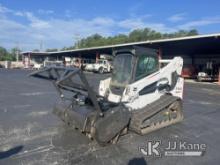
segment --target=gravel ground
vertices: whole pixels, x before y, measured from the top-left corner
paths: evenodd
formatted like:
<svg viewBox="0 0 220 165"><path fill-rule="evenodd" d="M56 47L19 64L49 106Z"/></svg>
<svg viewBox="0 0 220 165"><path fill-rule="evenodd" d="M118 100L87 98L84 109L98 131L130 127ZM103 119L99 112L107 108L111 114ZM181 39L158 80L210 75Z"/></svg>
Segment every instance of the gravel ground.
<svg viewBox="0 0 220 165"><path fill-rule="evenodd" d="M7 165L18 165L16 164L27 165L38 164L42 165L47 164L51 165L62 164L116 164L114 165L134 164L219 164L220 160L219 154L220 144L220 87L217 85L197 83L185 83L184 96L184 103L183 105L185 118L183 122L154 132L144 136L140 136L133 133L123 136L116 145L110 145L105 147L101 147L93 141L88 140L86 137L78 132L66 127L63 123L52 114L52 109L53 105L58 99L57 94L50 83L33 78L27 77L27 75L31 71L19 70L8 70L0 69L0 164ZM145 147L148 141L159 140L163 143L160 147L162 153L170 140L172 142L179 141L196 144L206 144L206 149L203 156L199 157L188 156L180 157L173 156L168 157L163 155L160 157L147 156L142 153L139 148L144 146ZM92 81L92 84L96 89L98 80L103 79L109 75L88 74L89 79L97 79Z"/></svg>

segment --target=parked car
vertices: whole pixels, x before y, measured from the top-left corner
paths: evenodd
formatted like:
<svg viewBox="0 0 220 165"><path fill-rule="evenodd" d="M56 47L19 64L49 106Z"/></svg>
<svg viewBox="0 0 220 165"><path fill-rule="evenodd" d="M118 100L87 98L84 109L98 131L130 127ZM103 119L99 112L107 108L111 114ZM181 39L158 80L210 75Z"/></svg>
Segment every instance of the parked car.
<svg viewBox="0 0 220 165"><path fill-rule="evenodd" d="M34 63L33 65L33 69L39 70L40 69L43 67L43 64L38 63Z"/></svg>
<svg viewBox="0 0 220 165"><path fill-rule="evenodd" d="M64 66L63 61L44 61L43 67L51 67Z"/></svg>
<svg viewBox="0 0 220 165"><path fill-rule="evenodd" d="M86 71L90 71L97 72L103 74L103 73L107 73L111 72L112 68L112 61L110 60L104 59L100 59L96 62L98 63L90 64L85 65L85 69Z"/></svg>
<svg viewBox="0 0 220 165"><path fill-rule="evenodd" d="M209 61L202 67L201 67L202 69L198 72L197 79L199 81L218 81L218 73L219 75L218 71L219 65L212 62L213 61Z"/></svg>

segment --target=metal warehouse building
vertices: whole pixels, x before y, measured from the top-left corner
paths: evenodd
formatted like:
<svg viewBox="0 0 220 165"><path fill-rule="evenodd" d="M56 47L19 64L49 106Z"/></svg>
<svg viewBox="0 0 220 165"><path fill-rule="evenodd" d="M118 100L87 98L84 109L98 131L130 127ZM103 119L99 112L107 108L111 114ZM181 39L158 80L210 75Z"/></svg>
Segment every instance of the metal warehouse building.
<svg viewBox="0 0 220 165"><path fill-rule="evenodd" d="M194 78L199 71L210 62L215 66L215 70L219 72L220 66L220 33L216 33L218 34L201 35L186 37L167 39L156 40L150 41L146 41L130 43L114 45L105 46L88 48L71 50L66 51L50 52L26 52L22 53L23 57L23 61L26 66L30 68L31 61L37 59L41 61L46 58L57 59L61 60L65 57L75 57L81 59L85 58L94 59L98 59L101 54L112 54L112 51L119 48L125 48L133 46L140 46L157 49L159 50L158 56L163 59L169 59L175 56L181 56L184 60L184 66L183 73L184 77Z"/></svg>

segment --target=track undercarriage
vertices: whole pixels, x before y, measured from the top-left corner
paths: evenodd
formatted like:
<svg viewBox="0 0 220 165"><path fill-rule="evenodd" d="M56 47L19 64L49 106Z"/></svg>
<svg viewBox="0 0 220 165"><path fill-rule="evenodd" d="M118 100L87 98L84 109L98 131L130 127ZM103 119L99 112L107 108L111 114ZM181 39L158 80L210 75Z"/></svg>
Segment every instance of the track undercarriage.
<svg viewBox="0 0 220 165"><path fill-rule="evenodd" d="M134 64L141 60L141 62L147 62L155 60L153 64L154 65L140 63L140 66L136 64L129 73L137 72L138 75L143 71L138 67L154 66L155 68L150 75L146 75L141 79L135 79L135 75L126 75L121 64L115 65L115 73L113 73L114 83L110 84L104 84L109 82L107 79L100 83L99 94L95 92L88 82L86 77L81 69L68 68L62 67L52 67L31 73L32 76L52 81L61 99L54 107L54 113L68 126L79 131L100 144L105 145L111 143L116 143L119 137L130 131L143 135L158 129L178 122L183 119L182 108L182 98L177 96L182 93L181 83L180 72L179 74L182 64L182 60L177 58L164 69L157 71L157 57L153 54L144 56L140 51L133 54L133 50L128 53L126 49L127 54L120 53L115 61L124 61L126 65L129 59L134 60ZM135 104L135 99L138 100L139 95L144 98L142 103ZM126 80L130 76L130 81L124 81L128 84L116 83L118 82ZM131 69L129 64L126 69ZM134 106L128 106L130 102ZM174 96L172 93L173 89L175 91ZM174 68L179 66L179 70ZM145 60L141 58L142 56L146 59ZM129 98L134 99L132 102ZM126 101L122 101L124 97ZM141 56L137 56L139 53Z"/></svg>
<svg viewBox="0 0 220 165"><path fill-rule="evenodd" d="M183 120L182 107L182 102L176 97L168 95L164 95L157 101L152 103L145 108L141 109L142 110L137 110L137 112L132 113L131 121L130 122L129 129L139 134L143 135L151 132L156 130L170 125L179 122Z"/></svg>
<svg viewBox="0 0 220 165"><path fill-rule="evenodd" d="M93 128L91 120L93 113L89 114L88 112L85 117L80 112L80 108L76 106L75 107L67 106L60 106L63 104L58 104L54 109L54 113L66 124L74 129L76 129L90 138L96 140L99 144L104 145L111 143L116 143L120 136L125 135L128 131L132 131L141 135L143 135L178 122L183 121L182 106L181 102L178 98L168 95L160 97L162 98L157 102L152 103L150 106L132 113L128 112L125 107L118 105L114 108L118 110L110 109L111 113L114 111L115 115L110 115L106 112L102 118L101 115L99 119L96 123Z"/></svg>

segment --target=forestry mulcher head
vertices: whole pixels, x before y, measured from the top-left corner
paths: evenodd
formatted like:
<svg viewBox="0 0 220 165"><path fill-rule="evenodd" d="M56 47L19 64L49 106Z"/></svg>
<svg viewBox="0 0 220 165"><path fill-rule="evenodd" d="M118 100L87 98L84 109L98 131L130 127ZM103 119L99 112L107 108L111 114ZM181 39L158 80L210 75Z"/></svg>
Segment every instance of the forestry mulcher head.
<svg viewBox="0 0 220 165"><path fill-rule="evenodd" d="M84 74L81 69L76 69L56 67L50 67L42 70L31 73L30 76L32 76L52 81L59 94L62 100L54 106L54 113L63 121L68 125L73 128L78 129L82 133L89 137L89 138L94 139L100 144L104 145L110 142L112 143L116 142L119 136L126 131L131 115L127 108L122 104L112 103L108 101L103 97L99 96L89 85L87 80Z"/></svg>
<svg viewBox="0 0 220 165"><path fill-rule="evenodd" d="M46 68L40 71L33 72L31 75L32 76L52 81L62 100L54 106L54 113L69 126L77 129L85 135L103 145L117 142L118 138L130 130L142 135L166 126L167 126L183 120L182 109L183 78L181 76L183 61L181 57L176 57L171 60L159 60L157 51L150 49L138 47L131 48L114 51L115 57L113 67L113 72L111 77L101 81L99 87L98 93L95 92L88 82L83 72L79 69L60 67L54 67Z"/></svg>

